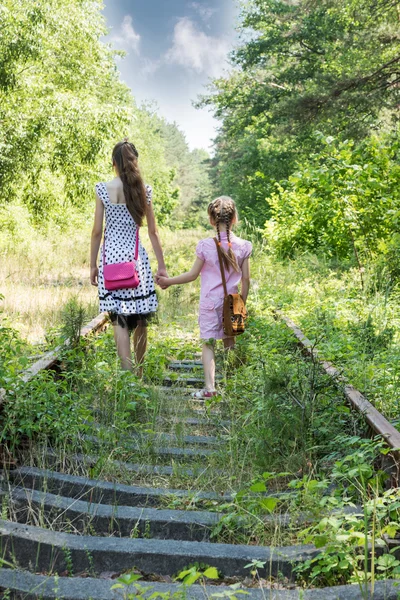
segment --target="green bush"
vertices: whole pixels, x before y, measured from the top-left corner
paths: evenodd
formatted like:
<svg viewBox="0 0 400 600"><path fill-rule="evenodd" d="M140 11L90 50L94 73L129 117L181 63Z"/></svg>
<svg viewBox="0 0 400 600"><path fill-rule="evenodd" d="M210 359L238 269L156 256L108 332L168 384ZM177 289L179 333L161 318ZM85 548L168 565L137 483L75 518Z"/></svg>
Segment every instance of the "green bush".
<svg viewBox="0 0 400 600"><path fill-rule="evenodd" d="M398 227L400 212L400 168L398 164L399 148L398 140L393 137L372 137L356 147L351 141L339 142L327 136L322 151L311 156L308 162L300 166L297 172L290 176L287 183L277 185L277 192L271 196L272 222L267 223L266 234L276 252L284 256L293 256L296 252L313 251L323 252L329 256L345 260L356 253L368 256L376 254L383 243L389 242Z"/></svg>
<svg viewBox="0 0 400 600"><path fill-rule="evenodd" d="M5 318L0 324L0 388L9 389L13 384L18 374L29 362L25 355L27 346L22 340L17 331L10 326ZM0 293L0 301L4 298ZM0 314L1 317L1 309Z"/></svg>

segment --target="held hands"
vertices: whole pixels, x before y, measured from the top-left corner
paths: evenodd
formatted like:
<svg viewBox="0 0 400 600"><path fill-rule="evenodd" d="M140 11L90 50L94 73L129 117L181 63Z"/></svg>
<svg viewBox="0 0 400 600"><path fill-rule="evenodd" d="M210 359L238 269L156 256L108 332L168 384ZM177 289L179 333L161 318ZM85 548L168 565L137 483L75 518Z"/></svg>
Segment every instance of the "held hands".
<svg viewBox="0 0 400 600"><path fill-rule="evenodd" d="M156 274L155 275L155 280L156 284L160 286L163 290L170 286L166 283L168 280L168 274L166 268L159 268Z"/></svg>
<svg viewBox="0 0 400 600"><path fill-rule="evenodd" d="M158 276L156 279L157 284L164 290L168 288L170 285L169 278L166 276Z"/></svg>
<svg viewBox="0 0 400 600"><path fill-rule="evenodd" d="M157 284L158 282L158 278L161 277L168 277L168 274L166 269L165 267L163 268L158 268L157 273L155 274L155 278Z"/></svg>

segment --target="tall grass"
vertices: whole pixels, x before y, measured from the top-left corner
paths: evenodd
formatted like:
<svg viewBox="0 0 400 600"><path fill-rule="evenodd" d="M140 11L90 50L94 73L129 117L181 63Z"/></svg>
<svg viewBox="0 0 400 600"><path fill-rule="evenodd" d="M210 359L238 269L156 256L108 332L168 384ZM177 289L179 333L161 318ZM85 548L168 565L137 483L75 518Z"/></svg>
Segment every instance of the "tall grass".
<svg viewBox="0 0 400 600"><path fill-rule="evenodd" d="M55 224L50 224L39 230L30 225L28 215L22 207L12 205L7 211L3 210L0 216L0 292L4 297L2 304L3 314L20 333L21 337L32 343L42 344L46 339L51 340L51 331L61 326L63 309L71 298L75 298L87 309L88 318L98 313L97 290L90 285L89 275L91 215L72 216L70 226L62 230ZM167 263L171 271L176 272L186 269L190 262L189 258L194 257L195 245L205 232L181 231L172 232L166 229L161 232ZM183 290L175 289L172 294L168 294L168 302L162 302L167 320L172 319L178 314L183 314L187 307L187 302L183 300ZM146 229L141 232L142 240L152 259L153 267L156 268ZM188 290L185 298L190 302L192 292Z"/></svg>
<svg viewBox="0 0 400 600"><path fill-rule="evenodd" d="M8 222L8 229L0 233L0 276L1 286L0 291L5 298L2 304L3 314L20 333L23 338L33 343L43 343L50 332L61 324L61 316L63 308L72 297L76 297L87 309L89 315L96 314L97 304L95 291L90 285L88 278L90 227L86 219L82 218L82 224L73 221L67 231L61 231L55 224L39 230L31 226L23 209L18 207L10 207L10 211L14 211L19 217L14 216L18 223L13 228Z"/></svg>
<svg viewBox="0 0 400 600"><path fill-rule="evenodd" d="M364 290L360 285L358 271L346 265L330 264L322 257L306 254L294 260L279 261L269 254L267 244L259 239L255 231L244 231L241 235L254 237L254 251L252 261L252 288L249 301L250 313L267 314L271 307L280 306L300 324L308 337L314 340L325 358L344 368L352 382L368 395L389 418L397 418L399 413L399 357L400 321L398 309L399 288L394 281L388 289L374 265L366 267ZM64 306L74 297L85 307L89 318L98 312L97 290L89 284L89 259L91 215L71 216L70 228L62 230L55 225L48 226L39 231L30 225L26 210L12 205L8 210L0 212L0 274L3 314L27 341L35 343L52 342L52 330L61 327ZM190 340L198 339L197 316L199 285L198 281L188 286L175 286L165 291L158 290L160 305L158 320L162 327L156 336L180 335ZM169 274L175 275L189 269L195 257L195 248L199 239L213 233L202 230L164 230L160 232ZM150 255L154 270L156 265L147 234L143 227L141 238Z"/></svg>

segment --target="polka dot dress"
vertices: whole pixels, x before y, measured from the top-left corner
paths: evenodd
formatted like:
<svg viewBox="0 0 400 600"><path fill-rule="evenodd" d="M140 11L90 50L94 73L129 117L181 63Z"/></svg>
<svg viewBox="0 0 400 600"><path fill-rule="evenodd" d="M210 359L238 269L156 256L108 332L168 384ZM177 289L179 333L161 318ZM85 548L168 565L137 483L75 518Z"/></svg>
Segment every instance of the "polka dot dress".
<svg viewBox="0 0 400 600"><path fill-rule="evenodd" d="M144 248L140 243L137 266L140 282L138 288L108 291L104 287L103 262L103 252L101 248L98 281L98 288L101 312L111 312L116 314L127 315L149 314L157 310L158 304L154 282L148 256ZM98 183L95 189L105 208L105 255L107 264L112 264L131 261L134 257L135 247L135 239L137 226L125 204L115 204L111 202L105 183ZM152 190L151 186L146 186L147 201L149 205L152 198Z"/></svg>

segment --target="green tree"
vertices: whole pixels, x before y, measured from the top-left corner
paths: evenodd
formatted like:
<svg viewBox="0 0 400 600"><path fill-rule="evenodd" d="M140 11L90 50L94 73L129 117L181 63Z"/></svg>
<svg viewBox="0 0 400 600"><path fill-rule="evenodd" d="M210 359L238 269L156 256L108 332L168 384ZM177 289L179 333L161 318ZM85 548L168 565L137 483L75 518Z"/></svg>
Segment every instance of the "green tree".
<svg viewBox="0 0 400 600"><path fill-rule="evenodd" d="M175 123L168 123L163 119L159 119L159 130L165 145L165 159L167 163L175 172L175 182L179 189L180 201L175 212L175 220L185 226L195 226L204 223L204 217L207 205L211 200L213 192L210 176L210 158L207 152L201 149L190 150L184 134Z"/></svg>
<svg viewBox="0 0 400 600"><path fill-rule="evenodd" d="M242 22L243 42L232 58L235 68L230 76L214 81L208 96L202 99L202 104L213 106L216 114L223 121L214 164L214 180L226 188L230 188L249 217L261 224L270 214L267 200L276 182L287 178L299 160L305 160L311 152L319 151L313 131L319 130L339 138L361 140L378 128L390 129L400 101L400 69L399 0L249 0L243 3Z"/></svg>
<svg viewBox="0 0 400 600"><path fill-rule="evenodd" d="M112 51L99 40L105 32L104 21L97 1L30 0L5 0L0 7L2 35L0 39L0 54L3 58L0 68L0 121L2 145L0 156L0 183L3 202L17 198L28 204L32 213L38 221L50 215L60 213L69 205L79 206L92 190L92 185L99 172L104 170L106 148L110 138L116 137L132 119L133 103L126 86L119 82Z"/></svg>
<svg viewBox="0 0 400 600"><path fill-rule="evenodd" d="M313 155L292 174L285 186L277 185L277 190L270 198L273 219L267 223L266 235L273 247L283 256L290 256L299 251L323 252L328 256L346 259L353 255L371 258L378 252L385 252L392 239L396 238L400 222L400 148L398 134L387 136L373 136L356 145L350 141L341 142L333 139L320 137L319 144L323 146L321 151Z"/></svg>
<svg viewBox="0 0 400 600"><path fill-rule="evenodd" d="M149 110L137 108L129 88L120 81L115 59L117 53L100 40L107 32L100 2L92 0L4 0L0 7L0 184L1 204L19 202L28 207L31 215L37 224L43 224L50 218L61 224L68 223L72 211L79 213L92 206L94 195L93 186L96 181L111 174L110 156L113 145L129 133L141 149L141 162L148 180L154 187L156 213L161 223L166 223L178 200L177 190L173 182L174 176L164 157L164 143L158 131L155 117ZM6 226L6 219L0 219L1 223Z"/></svg>

